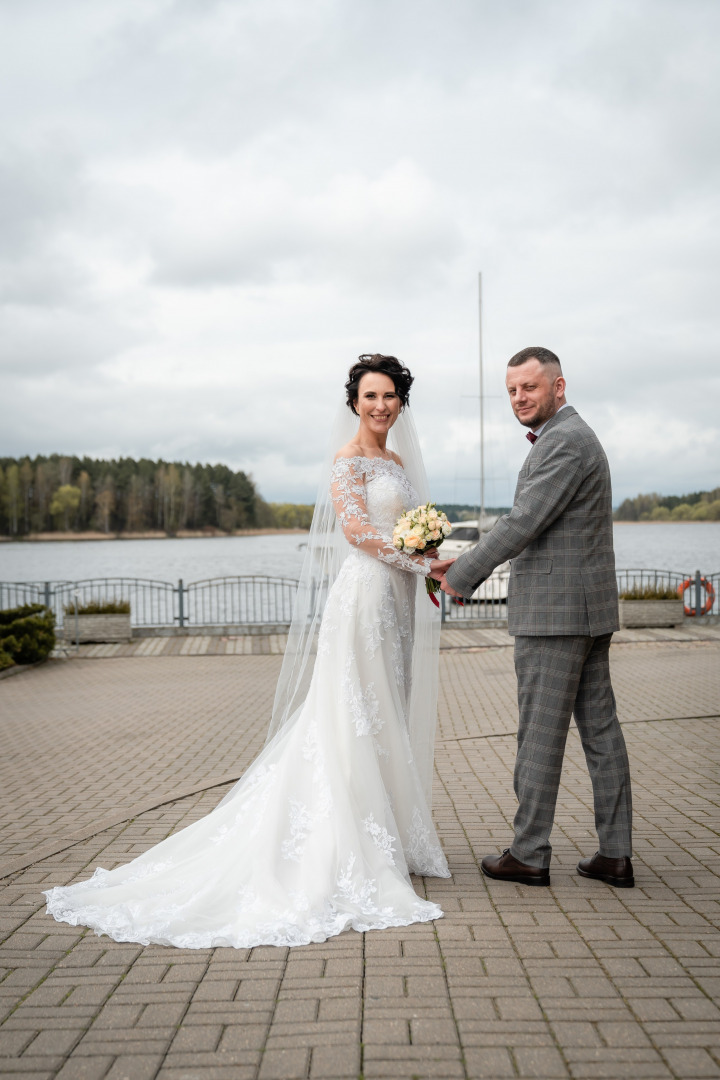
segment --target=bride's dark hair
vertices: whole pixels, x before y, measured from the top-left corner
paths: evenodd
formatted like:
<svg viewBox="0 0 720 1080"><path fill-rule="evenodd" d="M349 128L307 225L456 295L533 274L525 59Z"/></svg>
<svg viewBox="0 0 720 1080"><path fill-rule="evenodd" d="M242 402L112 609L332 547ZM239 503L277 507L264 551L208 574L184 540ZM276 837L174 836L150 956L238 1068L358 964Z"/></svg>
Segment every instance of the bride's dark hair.
<svg viewBox="0 0 720 1080"><path fill-rule="evenodd" d="M346 390L348 407L357 415L355 405L358 395L359 382L366 373L375 372L384 374L392 379L403 408L408 404L410 388L414 380L408 368L394 357L380 354L362 354L350 369L348 379L345 385Z"/></svg>

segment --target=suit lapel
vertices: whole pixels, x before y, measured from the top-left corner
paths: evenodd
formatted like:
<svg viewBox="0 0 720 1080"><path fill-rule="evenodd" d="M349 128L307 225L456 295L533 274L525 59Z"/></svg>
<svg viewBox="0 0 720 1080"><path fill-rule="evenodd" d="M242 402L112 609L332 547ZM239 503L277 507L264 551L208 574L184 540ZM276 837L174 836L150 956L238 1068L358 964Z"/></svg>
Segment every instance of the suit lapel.
<svg viewBox="0 0 720 1080"><path fill-rule="evenodd" d="M578 415L573 406L568 405L558 412L548 421L539 438L541 439L545 432L559 423L562 423L572 415ZM531 460L532 447L524 461L519 473L514 498L514 502L516 502L523 484L529 473Z"/></svg>

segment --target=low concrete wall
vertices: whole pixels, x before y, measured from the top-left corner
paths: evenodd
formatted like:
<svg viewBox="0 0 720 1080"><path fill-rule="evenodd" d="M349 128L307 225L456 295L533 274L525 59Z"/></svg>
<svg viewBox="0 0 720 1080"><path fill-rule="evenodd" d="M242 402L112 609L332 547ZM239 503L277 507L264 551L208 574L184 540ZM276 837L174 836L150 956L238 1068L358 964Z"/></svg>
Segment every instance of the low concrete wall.
<svg viewBox="0 0 720 1080"><path fill-rule="evenodd" d="M658 628L680 626L684 620L684 609L682 600L629 600L621 599L619 603L620 613L620 623L622 628Z"/></svg>
<svg viewBox="0 0 720 1080"><path fill-rule="evenodd" d="M123 642L130 641L132 637L131 618L129 614L80 614L77 618L77 632L79 642ZM74 615L66 613L63 630L65 641L76 642L76 625Z"/></svg>

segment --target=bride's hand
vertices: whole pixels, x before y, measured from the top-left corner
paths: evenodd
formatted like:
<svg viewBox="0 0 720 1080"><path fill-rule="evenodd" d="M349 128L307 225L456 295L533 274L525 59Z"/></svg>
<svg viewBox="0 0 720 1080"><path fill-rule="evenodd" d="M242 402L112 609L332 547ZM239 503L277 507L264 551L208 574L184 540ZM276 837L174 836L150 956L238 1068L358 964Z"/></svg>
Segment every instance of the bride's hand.
<svg viewBox="0 0 720 1080"><path fill-rule="evenodd" d="M455 560L451 559L442 560L436 559L431 560L430 572L430 576L436 580L442 582L447 571Z"/></svg>

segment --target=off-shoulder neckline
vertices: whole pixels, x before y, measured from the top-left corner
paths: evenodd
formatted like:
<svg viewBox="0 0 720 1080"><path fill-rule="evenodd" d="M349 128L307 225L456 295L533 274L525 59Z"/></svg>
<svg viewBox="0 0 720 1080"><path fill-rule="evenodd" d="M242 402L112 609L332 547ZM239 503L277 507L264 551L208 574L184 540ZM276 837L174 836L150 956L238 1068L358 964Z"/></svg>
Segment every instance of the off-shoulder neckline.
<svg viewBox="0 0 720 1080"><path fill-rule="evenodd" d="M380 462L387 465L392 465L404 472L404 467L392 458L385 458L377 457L371 458L364 455L355 455L347 457L339 457L334 460L333 469L342 462L354 462L358 461L375 463Z"/></svg>

